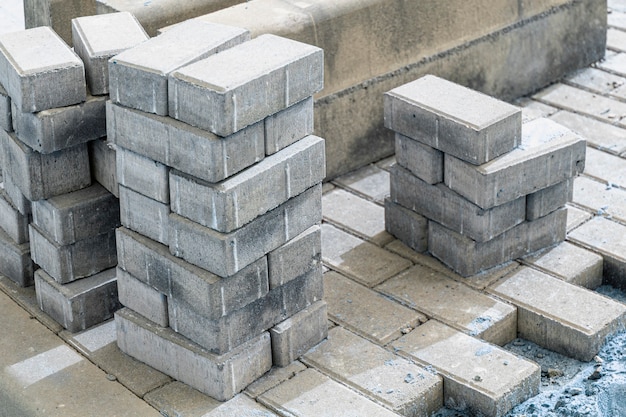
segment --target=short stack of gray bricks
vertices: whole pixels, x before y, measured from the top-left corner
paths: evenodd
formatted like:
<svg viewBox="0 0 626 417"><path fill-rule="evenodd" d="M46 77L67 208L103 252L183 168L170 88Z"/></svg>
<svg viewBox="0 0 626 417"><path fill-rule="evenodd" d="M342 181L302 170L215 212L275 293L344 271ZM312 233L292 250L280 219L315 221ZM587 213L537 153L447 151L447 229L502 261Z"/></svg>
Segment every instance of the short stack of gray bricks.
<svg viewBox="0 0 626 417"><path fill-rule="evenodd" d="M385 125L396 133L396 164L391 171L391 193L385 204L385 220L387 230L418 252L428 251L462 276L470 276L564 240L566 231L566 202L572 198L574 176L583 171L585 158L585 141L564 127L546 119L539 119L522 125L521 112L518 108L445 80L429 75L390 91L385 96Z"/></svg>
<svg viewBox="0 0 626 417"><path fill-rule="evenodd" d="M125 308L115 313L120 350L217 399L227 401L273 366L286 366L327 335L326 306L323 297L321 262L321 182L325 175L324 141L313 135L313 94L323 87L322 50L268 34L250 41L247 30L189 20L111 59L109 68L111 99L107 109L108 138L115 141L122 225L117 232L119 297Z"/></svg>

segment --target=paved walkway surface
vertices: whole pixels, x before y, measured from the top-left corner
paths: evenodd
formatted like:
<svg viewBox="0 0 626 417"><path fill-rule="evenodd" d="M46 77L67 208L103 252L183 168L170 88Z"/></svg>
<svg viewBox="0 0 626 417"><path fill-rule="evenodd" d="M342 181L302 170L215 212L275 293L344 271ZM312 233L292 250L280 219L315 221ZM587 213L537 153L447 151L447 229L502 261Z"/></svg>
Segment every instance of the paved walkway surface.
<svg viewBox="0 0 626 417"><path fill-rule="evenodd" d="M3 322L0 347L0 415L133 416L165 415L170 416L334 416L357 415L378 416L429 413L442 407L442 374L449 402L454 400L453 385L462 387L460 397L484 394L506 405L507 397L488 385L506 379L512 370L528 372L529 378L539 377L533 368L524 368L505 352L500 355L504 368L488 363L485 376L476 370L477 364L514 335L521 310L493 295L507 291L502 284L523 270L541 271L592 289L603 283L626 287L626 85L626 0L610 0L607 58L515 103L522 107L525 121L545 116L580 133L588 140L585 173L574 181L573 203L568 204L568 239L549 257L538 256L514 262L468 279L461 278L427 255L415 253L384 231L384 199L389 193L389 169L395 158L383 160L325 184L323 199L323 252L325 292L329 310L330 339L286 368L275 369L228 403L220 403L121 353L115 343L115 323L111 321L78 334L71 334L37 309L33 288L17 288L7 279L0 276L0 316ZM462 362L455 364L424 347L430 333L453 333L457 344L440 347L457 351ZM3 0L0 6L0 33L21 28L19 0ZM542 386L552 384L558 377L542 367ZM592 281L598 275L597 260L604 261L604 282ZM467 375L447 368L462 367L469 362L476 362ZM511 351L527 342L517 339L506 347ZM575 297L589 297L590 290L578 288ZM604 294L619 294L604 287ZM626 306L617 300L616 310ZM440 415L457 415L443 410Z"/></svg>

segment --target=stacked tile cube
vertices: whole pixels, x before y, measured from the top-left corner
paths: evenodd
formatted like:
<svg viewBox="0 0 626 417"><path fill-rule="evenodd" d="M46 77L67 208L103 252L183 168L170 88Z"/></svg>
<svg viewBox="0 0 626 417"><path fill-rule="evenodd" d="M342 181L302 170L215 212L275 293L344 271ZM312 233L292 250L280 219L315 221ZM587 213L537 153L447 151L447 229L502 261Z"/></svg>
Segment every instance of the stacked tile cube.
<svg viewBox="0 0 626 417"><path fill-rule="evenodd" d="M116 148L122 227L117 230L119 297L125 308L116 313L119 347L126 353L219 400L227 400L275 365L286 366L327 335L327 327L320 258L321 182L325 175L324 140L313 135L313 94L323 88L323 52L317 48L268 34L249 41L249 33L243 29L191 20L177 26L144 43L112 58L109 63L111 100L107 108L108 133Z"/></svg>
<svg viewBox="0 0 626 417"><path fill-rule="evenodd" d="M385 96L385 125L396 133L396 165L391 172L391 196L385 203L386 229L416 251L428 251L462 276L469 276L564 240L566 228L566 202L572 199L573 177L584 170L585 141L564 127L546 119L540 119L522 124L520 110L508 104L434 76L429 75L390 91Z"/></svg>

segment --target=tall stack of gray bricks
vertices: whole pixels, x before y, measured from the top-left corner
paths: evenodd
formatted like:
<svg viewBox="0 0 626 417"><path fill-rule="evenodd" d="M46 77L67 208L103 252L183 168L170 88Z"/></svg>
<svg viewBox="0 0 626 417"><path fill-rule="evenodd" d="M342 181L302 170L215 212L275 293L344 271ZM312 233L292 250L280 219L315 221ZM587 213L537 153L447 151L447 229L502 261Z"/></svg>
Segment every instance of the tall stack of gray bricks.
<svg viewBox="0 0 626 417"><path fill-rule="evenodd" d="M219 400L228 400L273 366L285 366L327 336L327 327L320 260L321 182L325 174L324 140L313 136L313 94L323 86L323 58L321 49L267 34L250 41L247 30L190 20L110 59L109 68L111 100L107 107L108 139L115 141L122 225L117 231L119 296L124 308L116 313L118 345L124 352Z"/></svg>
<svg viewBox="0 0 626 417"><path fill-rule="evenodd" d="M418 252L428 251L462 276L470 276L564 240L566 232L566 202L572 198L574 176L583 171L585 158L585 141L567 129L547 119L540 119L522 124L520 110L516 107L434 76L426 76L387 92L385 96L385 125L396 133L396 164L391 173L391 196L385 203L385 220L387 230Z"/></svg>

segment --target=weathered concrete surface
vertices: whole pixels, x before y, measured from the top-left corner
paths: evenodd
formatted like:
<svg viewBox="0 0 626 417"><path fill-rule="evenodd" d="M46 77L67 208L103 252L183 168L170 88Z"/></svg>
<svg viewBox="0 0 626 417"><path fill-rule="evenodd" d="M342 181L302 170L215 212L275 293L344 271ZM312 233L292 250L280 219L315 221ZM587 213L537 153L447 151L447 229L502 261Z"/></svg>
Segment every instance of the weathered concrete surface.
<svg viewBox="0 0 626 417"><path fill-rule="evenodd" d="M71 20L76 17L83 16L90 16L96 14L96 3L92 0L24 0L24 10L25 24L26 28L33 28L39 26L51 26L68 45L72 45L72 37Z"/></svg>

